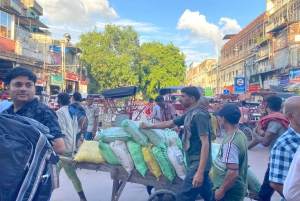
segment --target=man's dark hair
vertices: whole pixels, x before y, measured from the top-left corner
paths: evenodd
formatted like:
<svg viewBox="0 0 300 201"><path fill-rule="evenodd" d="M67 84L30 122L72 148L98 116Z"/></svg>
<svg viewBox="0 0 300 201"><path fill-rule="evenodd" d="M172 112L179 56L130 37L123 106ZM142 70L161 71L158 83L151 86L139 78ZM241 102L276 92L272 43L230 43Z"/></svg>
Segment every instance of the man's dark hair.
<svg viewBox="0 0 300 201"><path fill-rule="evenodd" d="M76 101L81 101L82 99L81 93L77 92L74 92L73 95L73 99Z"/></svg>
<svg viewBox="0 0 300 201"><path fill-rule="evenodd" d="M271 110L279 112L277 111L280 111L282 104L282 99L279 97L274 95L270 95L272 96L269 96L266 100L267 105Z"/></svg>
<svg viewBox="0 0 300 201"><path fill-rule="evenodd" d="M10 70L8 72L5 79L5 84L6 86L10 84L11 80L12 80L17 77L20 76L24 76L29 77L27 78L35 83L36 83L37 79L36 75L30 70L26 68L20 67L15 67L17 68L13 68Z"/></svg>
<svg viewBox="0 0 300 201"><path fill-rule="evenodd" d="M176 97L175 96L171 96L171 100L176 100Z"/></svg>
<svg viewBox="0 0 300 201"><path fill-rule="evenodd" d="M183 87L185 88L181 89L181 92L186 94L191 97L194 97L196 101L197 103L198 101L199 100L201 95L200 94L199 90L195 87Z"/></svg>
<svg viewBox="0 0 300 201"><path fill-rule="evenodd" d="M246 101L241 101L241 105L244 106L246 106Z"/></svg>
<svg viewBox="0 0 300 201"><path fill-rule="evenodd" d="M155 102L159 102L164 101L164 97L161 95L160 95L155 98Z"/></svg>
<svg viewBox="0 0 300 201"><path fill-rule="evenodd" d="M149 102L153 102L155 100L153 98L149 98Z"/></svg>
<svg viewBox="0 0 300 201"><path fill-rule="evenodd" d="M69 105L70 99L70 95L68 93L64 92L60 93L59 93L57 97L59 101L63 106L68 105Z"/></svg>

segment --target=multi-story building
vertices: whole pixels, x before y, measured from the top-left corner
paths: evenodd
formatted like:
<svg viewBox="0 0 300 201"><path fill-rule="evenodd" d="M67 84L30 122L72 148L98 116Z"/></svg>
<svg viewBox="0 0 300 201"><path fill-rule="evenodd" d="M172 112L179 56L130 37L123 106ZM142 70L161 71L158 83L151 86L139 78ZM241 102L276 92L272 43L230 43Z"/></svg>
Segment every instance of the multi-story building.
<svg viewBox="0 0 300 201"><path fill-rule="evenodd" d="M51 32L49 32L48 27L38 19L43 15L43 8L34 0L0 0L0 82L1 84L8 70L14 67L21 66L31 69L38 76L37 87L37 93L41 93L43 91L47 91L48 94L53 93L57 93L62 90L66 91L67 87L63 88L63 82L66 78L62 78L62 67L64 63L62 60L62 54L58 51L54 51L53 47L55 47ZM81 51L70 44L66 49L71 50L66 55L66 59L67 65L78 65L78 60L73 59L69 61L68 58L72 57ZM87 87L74 87L72 90L68 89L67 91L73 92L76 90L84 89ZM86 83L86 79L83 75L84 78L78 79L78 82L82 81L84 86ZM79 73L77 72L77 77L79 77Z"/></svg>

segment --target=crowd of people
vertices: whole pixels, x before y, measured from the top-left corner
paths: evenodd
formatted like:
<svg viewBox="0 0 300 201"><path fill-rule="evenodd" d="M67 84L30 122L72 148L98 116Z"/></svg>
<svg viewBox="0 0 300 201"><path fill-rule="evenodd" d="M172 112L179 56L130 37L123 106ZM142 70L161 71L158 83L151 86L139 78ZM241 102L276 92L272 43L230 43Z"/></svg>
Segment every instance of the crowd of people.
<svg viewBox="0 0 300 201"><path fill-rule="evenodd" d="M259 193L260 200L265 201L270 200L275 190L282 196L282 200L293 201L299 200L300 192L298 186L300 182L299 172L300 168L300 97L292 97L286 100L283 107L283 113L280 112L282 107L282 100L275 96L270 96L266 101L266 108L268 115L262 118L254 131L254 139L249 145L244 133L239 129L242 113L246 108L242 109L233 103L224 104L220 110L214 113L217 117L213 116L209 110L209 100L202 96L196 87L186 87L181 90L180 104L185 108L185 113L179 117L173 104L179 104L173 97L172 102L166 102L163 96L158 96L154 99L149 99L149 105L156 103L151 112L151 118L155 119L155 124L142 123L141 128L150 129L178 128L184 126L180 133L188 167L188 173L182 184L177 196L178 201L196 200L199 194L206 201L242 201L247 191L248 150L259 143L266 147L270 150L270 161L265 174L264 180ZM72 158L83 140L93 140L98 129L98 122L99 108L93 104L93 96L87 96L86 104L81 104L82 97L79 92L73 93L72 99L68 93L63 92L57 95L59 108L56 112L38 100L35 96L35 85L37 78L29 69L18 67L8 72L5 82L12 102L9 102L7 93L1 96L0 110L2 114L19 115L34 119L50 129L50 135L52 135L52 147L56 154ZM60 161L58 165L59 171L63 168L71 181L81 201L87 200L80 181L73 166ZM212 162L211 151L211 143L216 139L215 135L214 118L218 118L218 120L224 128L226 134L221 144L216 160ZM209 176L210 169L213 168L214 176L212 182ZM71 115L70 106L77 111L77 115ZM47 199L50 200L51 193Z"/></svg>

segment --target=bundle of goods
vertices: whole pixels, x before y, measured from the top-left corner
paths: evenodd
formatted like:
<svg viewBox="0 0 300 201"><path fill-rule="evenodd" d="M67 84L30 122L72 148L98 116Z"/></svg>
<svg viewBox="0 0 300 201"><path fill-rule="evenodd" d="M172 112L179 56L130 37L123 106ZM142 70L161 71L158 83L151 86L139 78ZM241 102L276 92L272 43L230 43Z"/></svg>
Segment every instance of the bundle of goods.
<svg viewBox="0 0 300 201"><path fill-rule="evenodd" d="M113 127L102 130L97 134L97 138L103 142L108 143L113 142L117 140L119 141L123 141L125 142L129 140L131 136L121 127Z"/></svg>

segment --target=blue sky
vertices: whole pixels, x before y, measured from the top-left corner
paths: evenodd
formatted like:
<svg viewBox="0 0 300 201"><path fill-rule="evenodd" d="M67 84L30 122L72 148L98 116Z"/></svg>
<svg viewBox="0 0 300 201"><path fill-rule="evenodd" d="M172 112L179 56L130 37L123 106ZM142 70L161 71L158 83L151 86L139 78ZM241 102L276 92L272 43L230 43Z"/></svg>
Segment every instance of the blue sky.
<svg viewBox="0 0 300 201"><path fill-rule="evenodd" d="M55 38L62 38L63 34L67 32L71 34L72 38L71 42L77 43L79 34L97 27L101 31L107 23L123 25L131 25L140 33L140 43L144 42L159 41L166 44L171 42L182 50L186 56L186 64L188 67L192 61L201 62L206 58L215 58L216 53L215 49L216 45L219 47L226 42L221 40L224 34L236 33L247 25L265 11L266 1L258 0L253 0L249 1L245 0L211 0L207 1L201 0L71 0L37 0L44 7L44 16L40 19L51 28L50 30Z"/></svg>

